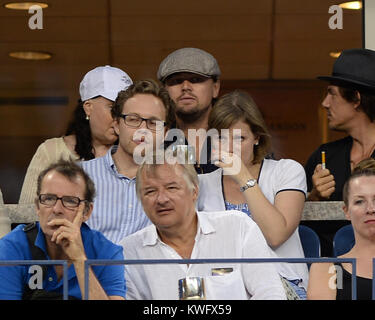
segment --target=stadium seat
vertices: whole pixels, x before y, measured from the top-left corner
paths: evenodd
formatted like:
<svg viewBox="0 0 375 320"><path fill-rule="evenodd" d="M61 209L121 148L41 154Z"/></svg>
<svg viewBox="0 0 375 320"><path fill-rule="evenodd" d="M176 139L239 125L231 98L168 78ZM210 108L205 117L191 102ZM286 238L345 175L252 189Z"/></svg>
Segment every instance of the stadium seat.
<svg viewBox="0 0 375 320"><path fill-rule="evenodd" d="M315 231L309 227L308 227L304 225L299 225L299 234L301 242L304 252L306 258L319 258L320 256L320 241L319 237Z"/></svg>
<svg viewBox="0 0 375 320"><path fill-rule="evenodd" d="M351 250L355 243L354 232L351 224L345 226L340 228L335 234L333 241L333 253L334 257L337 257L342 255L346 253Z"/></svg>

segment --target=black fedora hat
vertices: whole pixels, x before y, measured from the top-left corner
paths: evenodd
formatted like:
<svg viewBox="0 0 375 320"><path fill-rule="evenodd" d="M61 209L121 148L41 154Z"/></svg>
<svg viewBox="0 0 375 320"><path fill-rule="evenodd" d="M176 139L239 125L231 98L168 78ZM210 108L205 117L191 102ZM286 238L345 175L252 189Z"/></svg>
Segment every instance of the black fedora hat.
<svg viewBox="0 0 375 320"><path fill-rule="evenodd" d="M321 76L317 79L333 82L337 82L350 87L375 90L375 51L367 49L350 49L346 50L343 50L341 54L335 62L333 68L332 76Z"/></svg>

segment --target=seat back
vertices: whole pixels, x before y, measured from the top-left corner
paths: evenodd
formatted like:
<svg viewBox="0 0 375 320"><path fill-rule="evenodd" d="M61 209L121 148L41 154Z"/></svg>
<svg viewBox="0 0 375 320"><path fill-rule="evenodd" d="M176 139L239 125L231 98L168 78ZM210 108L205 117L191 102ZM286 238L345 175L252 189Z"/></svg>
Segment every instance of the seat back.
<svg viewBox="0 0 375 320"><path fill-rule="evenodd" d="M304 225L299 225L299 229L298 229L301 242L303 248L304 254L306 258L319 258L320 256L320 241L319 237L315 231L309 227L308 227Z"/></svg>
<svg viewBox="0 0 375 320"><path fill-rule="evenodd" d="M354 233L353 228L351 224L350 224L340 228L335 234L335 235L333 239L333 253L334 257L337 257L342 255L346 253L351 250L355 243Z"/></svg>

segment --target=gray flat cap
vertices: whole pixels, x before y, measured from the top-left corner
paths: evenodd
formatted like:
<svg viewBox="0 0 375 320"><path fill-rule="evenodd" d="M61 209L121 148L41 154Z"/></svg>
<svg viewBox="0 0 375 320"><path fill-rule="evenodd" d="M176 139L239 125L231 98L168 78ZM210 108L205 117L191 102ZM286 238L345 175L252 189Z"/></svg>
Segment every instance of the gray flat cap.
<svg viewBox="0 0 375 320"><path fill-rule="evenodd" d="M175 51L168 55L161 63L157 72L157 76L160 81L164 81L166 77L174 73L183 72L187 72L194 73L208 77L217 76L217 77L221 75L221 71L215 58L210 54L200 49L196 48L183 48Z"/></svg>

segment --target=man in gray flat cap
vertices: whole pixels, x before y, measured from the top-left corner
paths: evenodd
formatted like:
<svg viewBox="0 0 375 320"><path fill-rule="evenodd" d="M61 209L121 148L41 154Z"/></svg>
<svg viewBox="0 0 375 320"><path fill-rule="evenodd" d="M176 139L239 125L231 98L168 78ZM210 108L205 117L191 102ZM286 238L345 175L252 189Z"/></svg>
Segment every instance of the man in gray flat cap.
<svg viewBox="0 0 375 320"><path fill-rule="evenodd" d="M205 173L217 170L216 166L210 163L210 139L206 139L205 133L208 128L208 118L214 102L219 95L221 71L216 60L212 55L205 51L197 48L183 48L175 51L170 54L161 62L157 75L158 79L163 83L173 101L176 103L176 123L175 127L182 130L186 139L183 143L191 146L195 146L195 156L196 162L195 167L198 173ZM191 134L189 139L189 131L198 133L197 135Z"/></svg>

